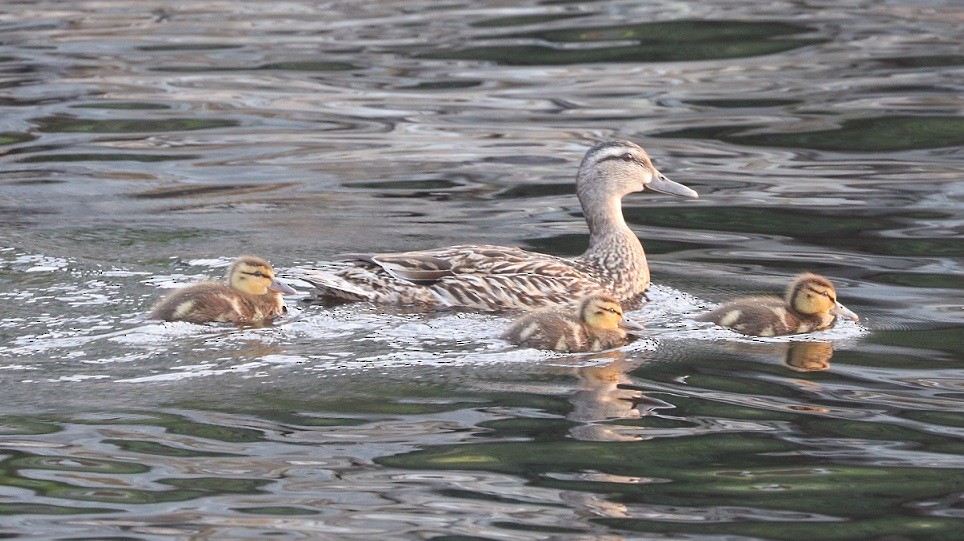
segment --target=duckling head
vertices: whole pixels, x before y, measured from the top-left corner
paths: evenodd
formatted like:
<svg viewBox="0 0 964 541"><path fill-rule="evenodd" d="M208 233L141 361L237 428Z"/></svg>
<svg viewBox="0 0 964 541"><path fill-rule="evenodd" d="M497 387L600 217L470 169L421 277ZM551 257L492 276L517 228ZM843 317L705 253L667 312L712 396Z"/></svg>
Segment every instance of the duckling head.
<svg viewBox="0 0 964 541"><path fill-rule="evenodd" d="M788 287L786 301L797 312L807 315L828 314L858 322L859 317L837 301L835 288L827 278L810 273L802 273Z"/></svg>
<svg viewBox="0 0 964 541"><path fill-rule="evenodd" d="M252 256L242 256L232 262L228 268L226 274L227 281L232 288L241 292L251 295L258 296L266 294L269 290L284 294L292 294L296 291L276 279L270 263L260 257Z"/></svg>
<svg viewBox="0 0 964 541"><path fill-rule="evenodd" d="M591 202L600 199L606 199L615 196L619 198L631 193L647 190L688 198L697 198L698 194L693 190L683 185L670 180L657 170L644 150L633 142L622 140L615 140L597 144L587 152L580 166L577 178L576 188L578 197L584 208L591 206Z"/></svg>
<svg viewBox="0 0 964 541"><path fill-rule="evenodd" d="M590 326L594 328L606 330L613 330L623 326L623 312L620 304L615 298L608 294L601 294L596 294L588 295L581 300L579 304L579 315L580 319Z"/></svg>

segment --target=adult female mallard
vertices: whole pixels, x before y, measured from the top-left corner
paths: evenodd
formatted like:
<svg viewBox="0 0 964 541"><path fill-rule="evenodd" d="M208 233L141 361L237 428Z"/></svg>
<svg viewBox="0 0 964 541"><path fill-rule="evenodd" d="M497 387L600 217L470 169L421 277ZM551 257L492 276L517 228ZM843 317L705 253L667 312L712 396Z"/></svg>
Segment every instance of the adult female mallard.
<svg viewBox="0 0 964 541"><path fill-rule="evenodd" d="M697 321L709 321L747 335L764 336L771 336L804 333L827 329L834 325L838 317L858 321L858 316L838 302L834 286L826 277L804 272L795 278L788 287L784 299L774 296L748 297L732 300L710 312L697 317Z"/></svg>
<svg viewBox="0 0 964 541"><path fill-rule="evenodd" d="M526 251L519 248L488 245L463 245L431 250L384 254L353 254L346 256L350 266L333 272L309 269L295 269L295 275L319 288L322 299L421 306L427 309L453 307L490 311L508 310L557 304L592 293L608 292L624 304L636 301L649 287L650 277L645 254L639 240L625 222L621 207L622 196L647 190L696 199L696 192L665 177L654 167L645 151L633 142L618 140L597 144L586 153L576 177L576 192L589 228L589 247L581 256L571 259Z"/></svg>
<svg viewBox="0 0 964 541"><path fill-rule="evenodd" d="M506 340L521 346L567 352L583 352L598 351L623 346L633 339L627 335L627 330L642 330L637 324L623 320L623 313L619 302L609 294L597 293L584 296L575 307L550 306L531 311L518 318L501 337Z"/></svg>
<svg viewBox="0 0 964 541"><path fill-rule="evenodd" d="M226 281L206 281L172 291L155 305L150 314L151 318L169 321L184 321L194 323L217 322L231 322L237 324L257 323L272 319L286 311L283 295L295 293L295 290L275 279L272 267L266 260L253 256L242 256L231 263L226 272Z"/></svg>

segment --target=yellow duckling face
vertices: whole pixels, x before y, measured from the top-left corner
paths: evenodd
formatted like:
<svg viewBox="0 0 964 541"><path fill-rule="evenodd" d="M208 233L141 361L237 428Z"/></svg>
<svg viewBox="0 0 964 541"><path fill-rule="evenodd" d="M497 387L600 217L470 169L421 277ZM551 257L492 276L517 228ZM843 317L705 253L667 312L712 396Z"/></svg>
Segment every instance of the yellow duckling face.
<svg viewBox="0 0 964 541"><path fill-rule="evenodd" d="M276 280L272 267L266 260L253 256L242 256L234 261L227 269L227 279L230 286L234 289L247 294L257 296L266 294L269 290L284 294L296 293L292 288Z"/></svg>
<svg viewBox="0 0 964 541"><path fill-rule="evenodd" d="M619 328L623 318L621 306L617 300L609 295L600 294L598 295L590 295L584 298L580 304L580 318L591 327L608 330L613 330Z"/></svg>
<svg viewBox="0 0 964 541"><path fill-rule="evenodd" d="M857 315L845 307L837 301L835 288L829 280L824 277L809 273L804 273L797 277L791 284L787 292L787 301L794 310L804 315L830 314L855 321L859 319Z"/></svg>

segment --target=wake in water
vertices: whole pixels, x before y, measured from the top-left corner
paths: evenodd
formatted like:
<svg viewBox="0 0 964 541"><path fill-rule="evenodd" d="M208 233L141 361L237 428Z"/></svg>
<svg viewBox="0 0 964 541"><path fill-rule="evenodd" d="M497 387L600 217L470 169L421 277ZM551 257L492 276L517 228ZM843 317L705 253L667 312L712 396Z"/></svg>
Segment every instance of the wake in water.
<svg viewBox="0 0 964 541"><path fill-rule="evenodd" d="M599 363L593 355L572 355L515 347L497 338L511 324L512 316L461 312L416 313L359 303L328 308L291 299L288 314L269 326L255 327L152 322L143 314L164 291L219 274L230 258L190 260L187 265L202 271L151 275L144 271L120 268L79 270L74 262L32 254L8 253L7 265L46 277L40 287L22 287L2 292L3 297L20 301L26 308L24 317L1 324L17 330L0 350L4 370L10 375L43 369L47 381L65 381L91 377L127 383L175 380L232 374L252 377L282 367L300 370L373 370L407 366L451 366L513 364L532 362ZM693 317L712 308L710 303L668 286L654 285L647 294L648 303L625 316L644 326L639 339L617 351L629 357L653 351L670 342L695 340L749 344L854 340L867 332L859 325L845 321L830 330L811 334L768 338L748 337L714 325L696 322Z"/></svg>

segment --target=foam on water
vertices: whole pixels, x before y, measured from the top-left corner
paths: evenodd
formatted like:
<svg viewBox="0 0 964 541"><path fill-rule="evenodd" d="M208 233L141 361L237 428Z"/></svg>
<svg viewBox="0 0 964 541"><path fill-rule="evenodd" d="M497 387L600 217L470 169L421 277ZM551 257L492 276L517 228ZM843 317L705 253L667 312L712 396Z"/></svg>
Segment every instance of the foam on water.
<svg viewBox="0 0 964 541"><path fill-rule="evenodd" d="M949 2L826 2L417 2L181 2L147 10L144 2L34 2L3 4L0 225L0 372L3 535L50 538L481 538L534 540L642 537L805 539L822 527L842 537L953 538L961 508L953 477L960 426L959 298L960 122L960 9ZM627 315L645 326L642 339L618 350L578 356L518 348L497 339L511 317L450 312L414 314L361 304L328 308L291 299L292 313L263 328L152 322L144 315L170 288L221 277L230 259L246 252L267 257L280 269L353 251L389 252L463 243L515 244L560 256L581 252L589 238L572 184L580 158L594 142L617 138L639 141L666 175L700 192L698 201L635 193L624 200L627 221L649 251L657 279L648 304ZM780 288L782 278L804 269L827 274L846 291L842 301L865 319L819 333L773 338L746 337L693 319L717 300Z"/></svg>
<svg viewBox="0 0 964 541"><path fill-rule="evenodd" d="M68 372L52 380L74 383L92 377L126 383L142 383L222 376L265 377L266 370L325 371L368 370L410 366L462 366L528 362L596 365L601 360L595 355L573 355L519 348L498 339L511 321L511 316L460 312L421 313L393 310L361 303L330 308L299 302L304 296L289 298L290 314L263 328L239 328L229 325L145 321L143 313L97 314L117 302L147 310L150 304L131 297L131 283L157 290L180 286L209 278L214 272L192 275L177 273L147 275L143 272L115 268L67 273L67 283L2 292L6 298L37 305L50 312L32 319L6 320L2 325L20 330L7 346L0 346L0 355L19 361L6 369L30 370L59 358ZM642 308L628 313L626 317L645 326L641 338L617 351L630 356L657 350L665 342L700 340L746 343L772 342L850 340L866 332L858 325L846 321L833 329L809 335L766 338L748 337L711 324L695 322L694 316L713 307L707 302L671 287L654 285L647 294L648 301ZM70 262L37 254L16 256L11 263L26 268L41 260L59 272L64 272ZM227 266L230 257L189 260L189 265L212 269ZM198 356L209 359L203 363L180 364L180 360ZM72 310L54 316L54 305L66 306ZM97 365L98 375L89 375L87 371ZM95 353L110 348L111 354Z"/></svg>
<svg viewBox="0 0 964 541"><path fill-rule="evenodd" d="M858 323L847 320L839 321L830 329L810 333L767 337L748 336L708 322L695 321L695 317L716 307L714 303L702 300L687 293L665 286L653 285L647 293L648 302L640 311L628 313L629 317L639 314L636 320L645 322L647 326L658 338L666 340L697 340L728 341L748 343L762 342L781 343L804 341L839 341L854 340L866 334L868 330Z"/></svg>

